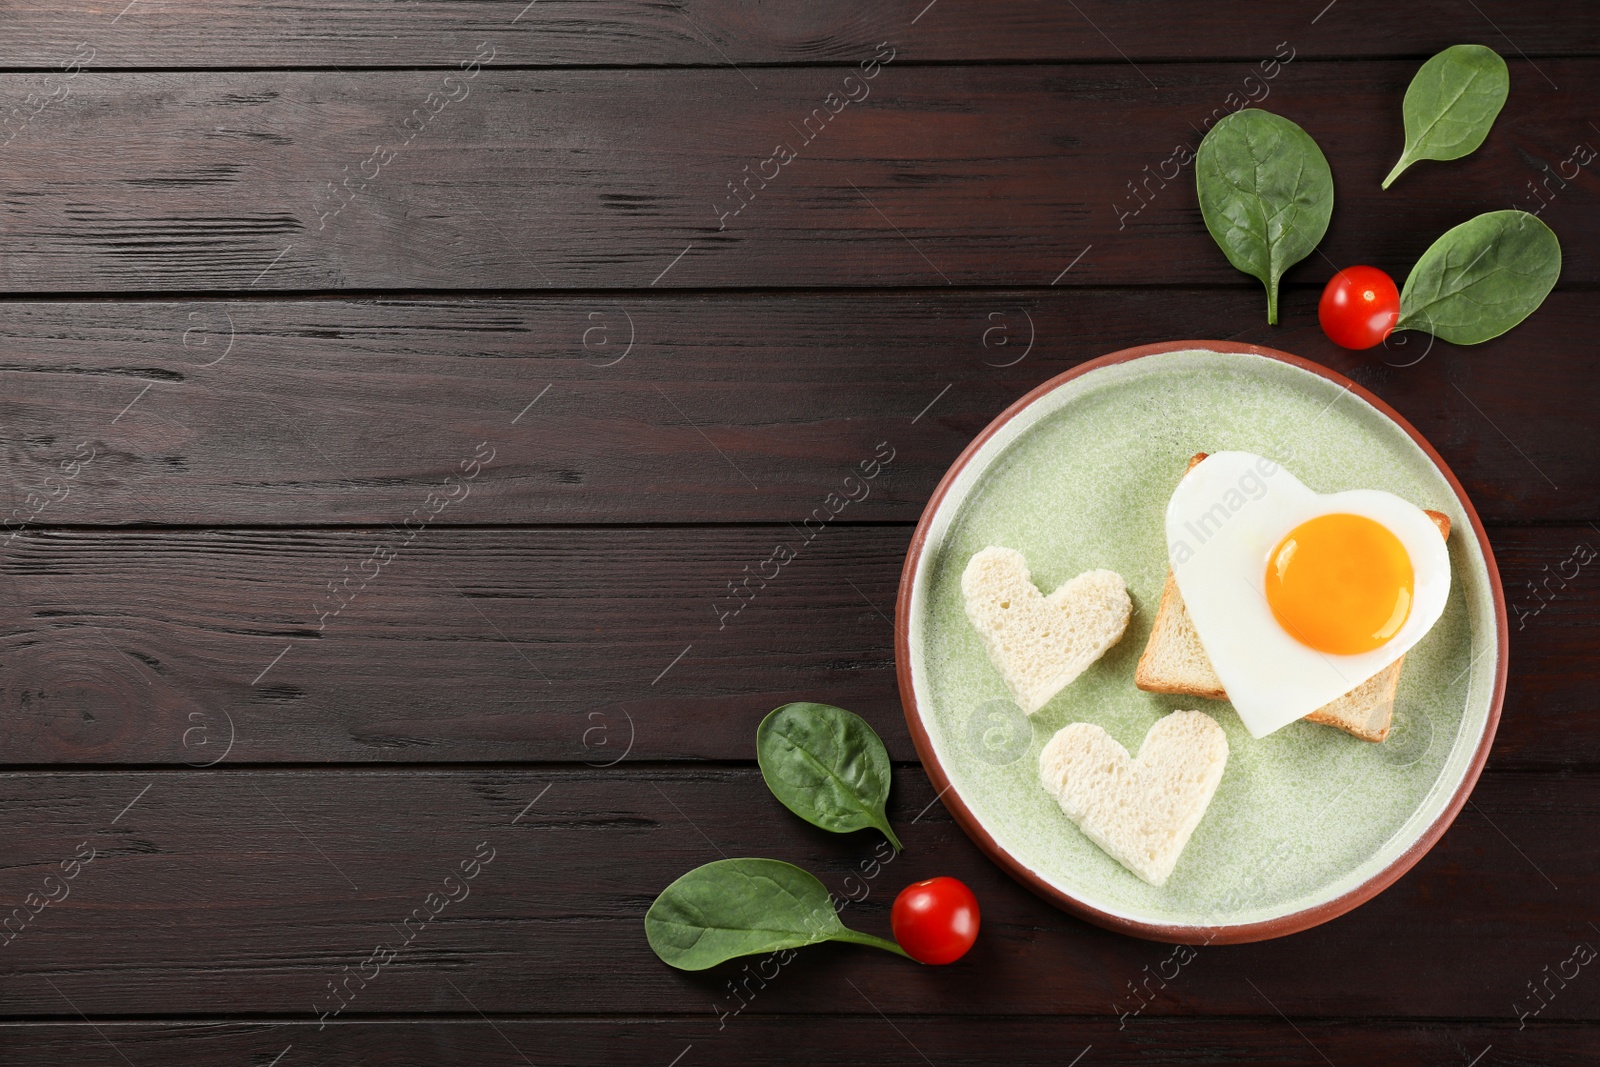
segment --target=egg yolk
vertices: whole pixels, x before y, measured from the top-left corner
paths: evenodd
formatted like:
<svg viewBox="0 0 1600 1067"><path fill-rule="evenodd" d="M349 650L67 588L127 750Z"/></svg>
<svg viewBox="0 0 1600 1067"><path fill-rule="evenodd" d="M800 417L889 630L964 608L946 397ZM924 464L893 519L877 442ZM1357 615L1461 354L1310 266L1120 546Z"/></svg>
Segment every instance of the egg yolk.
<svg viewBox="0 0 1600 1067"><path fill-rule="evenodd" d="M1405 546L1388 528L1365 516L1341 513L1318 516L1295 527L1275 548L1268 560L1264 593L1275 617L1288 633L1309 647L1331 654L1349 655L1374 650L1394 636L1407 620L1413 599L1414 570Z"/></svg>

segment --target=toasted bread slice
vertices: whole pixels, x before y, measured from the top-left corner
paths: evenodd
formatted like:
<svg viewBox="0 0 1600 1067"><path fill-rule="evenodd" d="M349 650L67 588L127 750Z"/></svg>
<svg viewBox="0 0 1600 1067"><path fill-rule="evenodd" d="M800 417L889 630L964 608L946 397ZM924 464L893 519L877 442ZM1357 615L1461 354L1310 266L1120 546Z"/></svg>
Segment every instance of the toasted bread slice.
<svg viewBox="0 0 1600 1067"><path fill-rule="evenodd" d="M1206 654L1186 610L1170 567L1148 644L1136 668L1135 685L1144 691L1226 700L1227 695ZM1307 721L1337 727L1365 741L1382 742L1389 734L1398 681L1404 660L1404 655L1365 682L1306 716ZM1443 537L1448 537L1451 522L1445 514L1427 510ZM1189 469L1206 457L1202 452L1191 459Z"/></svg>
<svg viewBox="0 0 1600 1067"><path fill-rule="evenodd" d="M1352 690L1305 716L1306 721L1337 727L1363 740L1376 743L1386 740L1391 727L1394 701L1405 656L1401 657Z"/></svg>
<svg viewBox="0 0 1600 1067"><path fill-rule="evenodd" d="M1215 672L1189 617L1170 567L1147 647L1136 665L1135 686L1146 691L1199 697L1214 700L1227 700L1227 694Z"/></svg>

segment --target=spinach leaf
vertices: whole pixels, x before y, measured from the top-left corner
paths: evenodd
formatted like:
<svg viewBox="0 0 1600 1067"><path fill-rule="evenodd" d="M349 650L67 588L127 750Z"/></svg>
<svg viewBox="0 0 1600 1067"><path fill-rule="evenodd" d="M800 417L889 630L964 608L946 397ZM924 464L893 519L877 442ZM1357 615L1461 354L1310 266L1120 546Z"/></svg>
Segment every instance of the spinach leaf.
<svg viewBox="0 0 1600 1067"><path fill-rule="evenodd" d="M1326 232L1333 206L1333 186L1330 168L1317 143L1295 122L1259 109L1243 109L1223 118L1207 133L1197 153L1196 172L1199 203L1207 228L1234 267L1260 279L1268 289L1268 324L1277 324L1279 282L1285 270L1309 254Z"/></svg>
<svg viewBox="0 0 1600 1067"><path fill-rule="evenodd" d="M1452 160L1470 154L1482 144L1508 96L1509 76L1505 60L1491 49L1480 45L1455 45L1434 56L1421 67L1408 88L1402 104L1407 143L1400 158L1381 186L1385 189L1417 159Z"/></svg>
<svg viewBox="0 0 1600 1067"><path fill-rule="evenodd" d="M1407 278L1401 296L1401 315L1395 329L1419 329L1455 344L1474 344L1496 337L1517 325L1537 308L1552 289L1561 271L1561 251L1558 239L1546 224L1531 214L1513 209L1484 213L1447 231L1423 254Z"/></svg>
<svg viewBox="0 0 1600 1067"><path fill-rule="evenodd" d="M773 859L737 858L712 862L690 871L668 886L656 899L645 916L646 935L652 949L668 965L685 970L703 970L737 956L788 949L830 940L867 945L908 956L896 943L842 926L828 891L819 880L799 867Z"/></svg>
<svg viewBox="0 0 1600 1067"><path fill-rule="evenodd" d="M764 779L776 798L798 816L823 829L840 834L873 826L882 831L897 851L903 849L886 819L885 806L891 783L891 765L884 744L866 721L847 710L819 703L799 702L783 705L767 715L757 730L757 757Z"/></svg>

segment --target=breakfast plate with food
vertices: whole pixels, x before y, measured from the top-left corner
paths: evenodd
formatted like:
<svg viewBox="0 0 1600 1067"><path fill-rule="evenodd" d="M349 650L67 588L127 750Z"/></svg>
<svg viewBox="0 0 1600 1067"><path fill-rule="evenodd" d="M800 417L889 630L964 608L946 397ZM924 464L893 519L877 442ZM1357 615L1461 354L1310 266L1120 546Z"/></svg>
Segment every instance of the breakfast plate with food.
<svg viewBox="0 0 1600 1067"><path fill-rule="evenodd" d="M1347 912L1395 881L1441 837L1477 781L1497 727L1506 679L1506 613L1497 568L1473 506L1436 452L1395 412L1347 378L1274 349L1214 341L1178 341L1115 352L1050 380L1008 408L965 450L939 484L911 541L897 602L896 663L909 729L935 786L961 826L992 858L1030 888L1089 921L1138 936L1183 943L1238 943L1290 934Z"/></svg>

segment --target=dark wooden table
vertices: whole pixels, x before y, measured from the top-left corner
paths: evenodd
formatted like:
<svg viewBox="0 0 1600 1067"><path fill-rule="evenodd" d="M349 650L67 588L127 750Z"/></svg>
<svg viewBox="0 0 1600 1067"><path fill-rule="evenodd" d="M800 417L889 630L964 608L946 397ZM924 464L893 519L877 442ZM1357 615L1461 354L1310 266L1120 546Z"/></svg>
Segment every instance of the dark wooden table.
<svg viewBox="0 0 1600 1067"><path fill-rule="evenodd" d="M602 0L272 3L63 0L1 10L0 432L10 512L0 574L4 743L0 1061L8 1065L613 1064L1592 1064L1600 1060L1600 972L1577 961L1600 944L1599 574L1568 562L1600 543L1598 163L1574 162L1600 142L1600 18L1584 0L1347 0L1225 5L1092 0L642 4ZM1036 899L984 860L938 804L910 746L895 687L890 613L911 528L940 473L988 420L1034 384L1108 350L1175 337L1244 339L1293 351L1353 376L1410 418L1454 467L1489 525L1513 615L1511 680L1497 744L1470 804L1439 845L1393 888L1343 919L1280 941L1201 951L1169 981L1171 948L1091 928ZM856 896L855 924L887 934L889 901L909 880L951 873L980 895L984 936L958 966L926 970L869 950L822 946L763 981L732 965L694 976L669 970L648 951L640 919L658 890L697 863L748 854L789 858ZM1374 263L1401 278L1434 236L1474 213L1537 207L1564 244L1561 285L1533 319L1494 343L1342 352L1320 335L1314 303L1334 264ZM1339 202L1323 249L1290 273L1281 327L1266 327L1261 289L1230 268L1203 230L1185 157L1211 119L1254 100L1305 125L1332 160ZM776 807L753 765L754 725L774 705L800 697L840 703L870 718L898 763L890 812L909 850L865 877L877 838L816 833ZM1422 58L1461 40L1490 44L1510 61L1511 101L1481 151L1378 187L1401 145L1400 97ZM894 457L872 488L807 539L798 528L883 441ZM740 609L729 589L782 543L799 556Z"/></svg>

